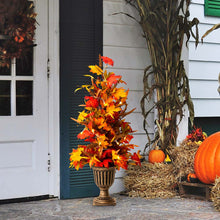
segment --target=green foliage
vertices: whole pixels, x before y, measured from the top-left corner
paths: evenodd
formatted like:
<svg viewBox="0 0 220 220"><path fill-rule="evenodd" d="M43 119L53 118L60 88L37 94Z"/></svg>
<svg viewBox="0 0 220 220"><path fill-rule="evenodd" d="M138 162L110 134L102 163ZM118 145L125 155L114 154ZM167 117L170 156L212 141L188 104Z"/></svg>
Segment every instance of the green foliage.
<svg viewBox="0 0 220 220"><path fill-rule="evenodd" d="M124 0L138 10L140 17L139 24L141 25L148 47L152 64L145 69L143 80L144 86L144 94L141 101L142 112L144 119L143 125L149 140L149 145L157 140L160 140L160 145L163 150L170 148L174 145L176 145L176 141L178 132L178 126L184 115L183 108L186 104L189 110L191 123L193 123L194 113L194 108L190 96L189 83L187 75L185 71L183 59L181 60L182 49L185 38L187 44L191 36L196 40L196 47L198 43L198 26L199 21L195 18L191 21L189 21L189 10L190 0ZM148 131L146 118L153 109L157 109L158 116L156 122L158 129L158 134L156 135L154 140L150 140ZM146 107L150 98L152 100L154 93L156 97L154 104L148 110ZM192 30L194 25L196 28L196 34ZM151 75L153 78L153 84L151 81Z"/></svg>

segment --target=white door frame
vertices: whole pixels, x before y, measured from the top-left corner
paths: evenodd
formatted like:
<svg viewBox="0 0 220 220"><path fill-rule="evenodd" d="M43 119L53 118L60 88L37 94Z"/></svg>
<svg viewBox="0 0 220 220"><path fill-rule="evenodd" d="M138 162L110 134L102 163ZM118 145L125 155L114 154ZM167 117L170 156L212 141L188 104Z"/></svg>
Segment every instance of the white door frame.
<svg viewBox="0 0 220 220"><path fill-rule="evenodd" d="M60 97L59 90L59 48L59 0L48 0L48 15L49 23L48 21L49 26L48 47L48 63L49 85L49 143L50 161L49 184L49 194L55 196L60 196L60 131L59 120L60 116L59 114L60 110L60 106L59 97Z"/></svg>
<svg viewBox="0 0 220 220"><path fill-rule="evenodd" d="M16 80L20 81L25 80L33 81L33 98L32 102L33 108L33 113L29 115L16 115L15 110L12 111L12 115L1 117L1 125L5 128L1 130L1 176L0 180L1 190L1 196L0 200L18 198L29 196L47 195L48 194L58 196L59 194L59 104L59 82L58 71L59 67L58 62L59 62L58 19L58 0L34 0L36 7L36 12L40 15L36 18L40 25L36 29L36 43L38 44L34 52L35 57L33 76L27 77L16 75L15 63L13 63L12 74L6 77L12 81L11 85L11 99L14 103L16 91L15 86ZM54 73L49 81L47 77L47 60L50 55L52 63L50 73ZM47 169L48 157L48 152L50 152L52 166L49 173ZM16 178L16 187L13 186L14 180ZM10 159L14 161L18 163L10 163ZM50 8L48 8L49 2L52 3ZM50 18L51 24L47 25Z"/></svg>

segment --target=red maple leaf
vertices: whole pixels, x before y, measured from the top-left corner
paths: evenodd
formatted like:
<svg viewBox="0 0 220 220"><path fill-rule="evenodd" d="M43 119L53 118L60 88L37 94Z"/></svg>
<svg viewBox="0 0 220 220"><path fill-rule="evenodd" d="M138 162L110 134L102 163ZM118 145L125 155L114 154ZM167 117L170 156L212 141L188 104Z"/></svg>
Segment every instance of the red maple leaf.
<svg viewBox="0 0 220 220"><path fill-rule="evenodd" d="M131 158L136 164L137 165L141 166L140 158L139 153L138 151L138 153L134 153L131 157Z"/></svg>
<svg viewBox="0 0 220 220"><path fill-rule="evenodd" d="M86 129L85 129L77 135L77 138L80 139L91 138L95 136L95 135L88 130Z"/></svg>
<svg viewBox="0 0 220 220"><path fill-rule="evenodd" d="M101 58L105 64L108 64L112 66L114 65L114 61L110 58L109 57L101 56Z"/></svg>
<svg viewBox="0 0 220 220"><path fill-rule="evenodd" d="M110 159L106 159L102 162L104 166L104 167L109 168L110 164L114 162Z"/></svg>
<svg viewBox="0 0 220 220"><path fill-rule="evenodd" d="M96 140L94 138L90 137L86 139L83 141L91 142L89 143L94 143Z"/></svg>
<svg viewBox="0 0 220 220"><path fill-rule="evenodd" d="M112 149L108 149L108 150L103 151L102 157L103 159L106 158L111 158L112 156Z"/></svg>
<svg viewBox="0 0 220 220"><path fill-rule="evenodd" d="M113 73L114 74L112 74L108 77L107 81L109 85L110 88L112 85L112 84L116 84L118 81L119 80L121 79L121 76L118 76Z"/></svg>
<svg viewBox="0 0 220 220"><path fill-rule="evenodd" d="M127 135L125 139L124 138L124 143L129 143L133 138L133 136L131 135Z"/></svg>
<svg viewBox="0 0 220 220"><path fill-rule="evenodd" d="M86 107L90 107L97 108L99 105L99 103L97 99L93 97L87 96L85 96L85 99L89 101L86 101L85 105L86 103Z"/></svg>
<svg viewBox="0 0 220 220"><path fill-rule="evenodd" d="M91 117L93 117L95 113L96 112L93 112L89 113L86 117L86 118Z"/></svg>

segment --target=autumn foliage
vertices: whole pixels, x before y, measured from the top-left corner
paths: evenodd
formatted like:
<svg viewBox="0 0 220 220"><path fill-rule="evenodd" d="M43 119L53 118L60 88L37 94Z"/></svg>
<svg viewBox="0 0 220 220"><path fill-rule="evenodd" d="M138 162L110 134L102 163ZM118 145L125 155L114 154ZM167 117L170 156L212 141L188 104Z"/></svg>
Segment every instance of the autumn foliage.
<svg viewBox="0 0 220 220"><path fill-rule="evenodd" d="M193 142L199 145L206 139L207 135L205 132L203 132L201 128L194 128L186 137L186 141L189 142Z"/></svg>
<svg viewBox="0 0 220 220"><path fill-rule="evenodd" d="M37 14L36 14L34 9L34 5L32 1L22 0L0 0L0 34L4 37L1 41L0 50L0 67L5 67L9 68L11 63L11 59L15 58L20 59L27 56L31 52L33 47L37 45L34 44L34 37L36 25L36 18Z"/></svg>
<svg viewBox="0 0 220 220"><path fill-rule="evenodd" d="M83 85L79 88L77 90L84 88L88 91L89 95L84 97L84 105L83 103L84 110L80 112L77 119L71 118L76 122L84 126L84 128L77 136L78 138L83 140L89 144L79 145L77 149L73 149L70 155L70 167L74 167L78 170L88 163L90 167L94 166L99 167L110 167L114 166L118 169L122 168L127 169L129 159L140 165L140 157L139 152L137 153L131 154L130 150L138 146L130 143L133 137L132 134L134 132L131 127L129 122L126 122L124 118L135 110L127 111L127 96L129 91L121 87L117 88L118 84L125 83L120 76L112 72L108 72L106 68L110 65L113 66L114 64L113 60L107 57L100 57L100 64L89 66L90 72L97 76L89 75L85 75L91 78L91 85ZM102 60L105 64L105 66L102 70Z"/></svg>

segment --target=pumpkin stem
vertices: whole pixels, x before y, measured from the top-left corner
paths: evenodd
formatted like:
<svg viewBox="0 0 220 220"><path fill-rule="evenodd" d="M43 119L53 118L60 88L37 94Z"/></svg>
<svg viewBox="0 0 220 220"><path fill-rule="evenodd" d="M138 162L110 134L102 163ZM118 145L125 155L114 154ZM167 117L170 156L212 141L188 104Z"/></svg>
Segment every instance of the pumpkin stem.
<svg viewBox="0 0 220 220"><path fill-rule="evenodd" d="M154 149L158 150L159 148L158 143L160 140L160 138L156 140L152 146L151 149ZM158 149L156 149L156 148L157 148Z"/></svg>
<svg viewBox="0 0 220 220"><path fill-rule="evenodd" d="M159 150L159 146L157 145L155 148L155 150Z"/></svg>

